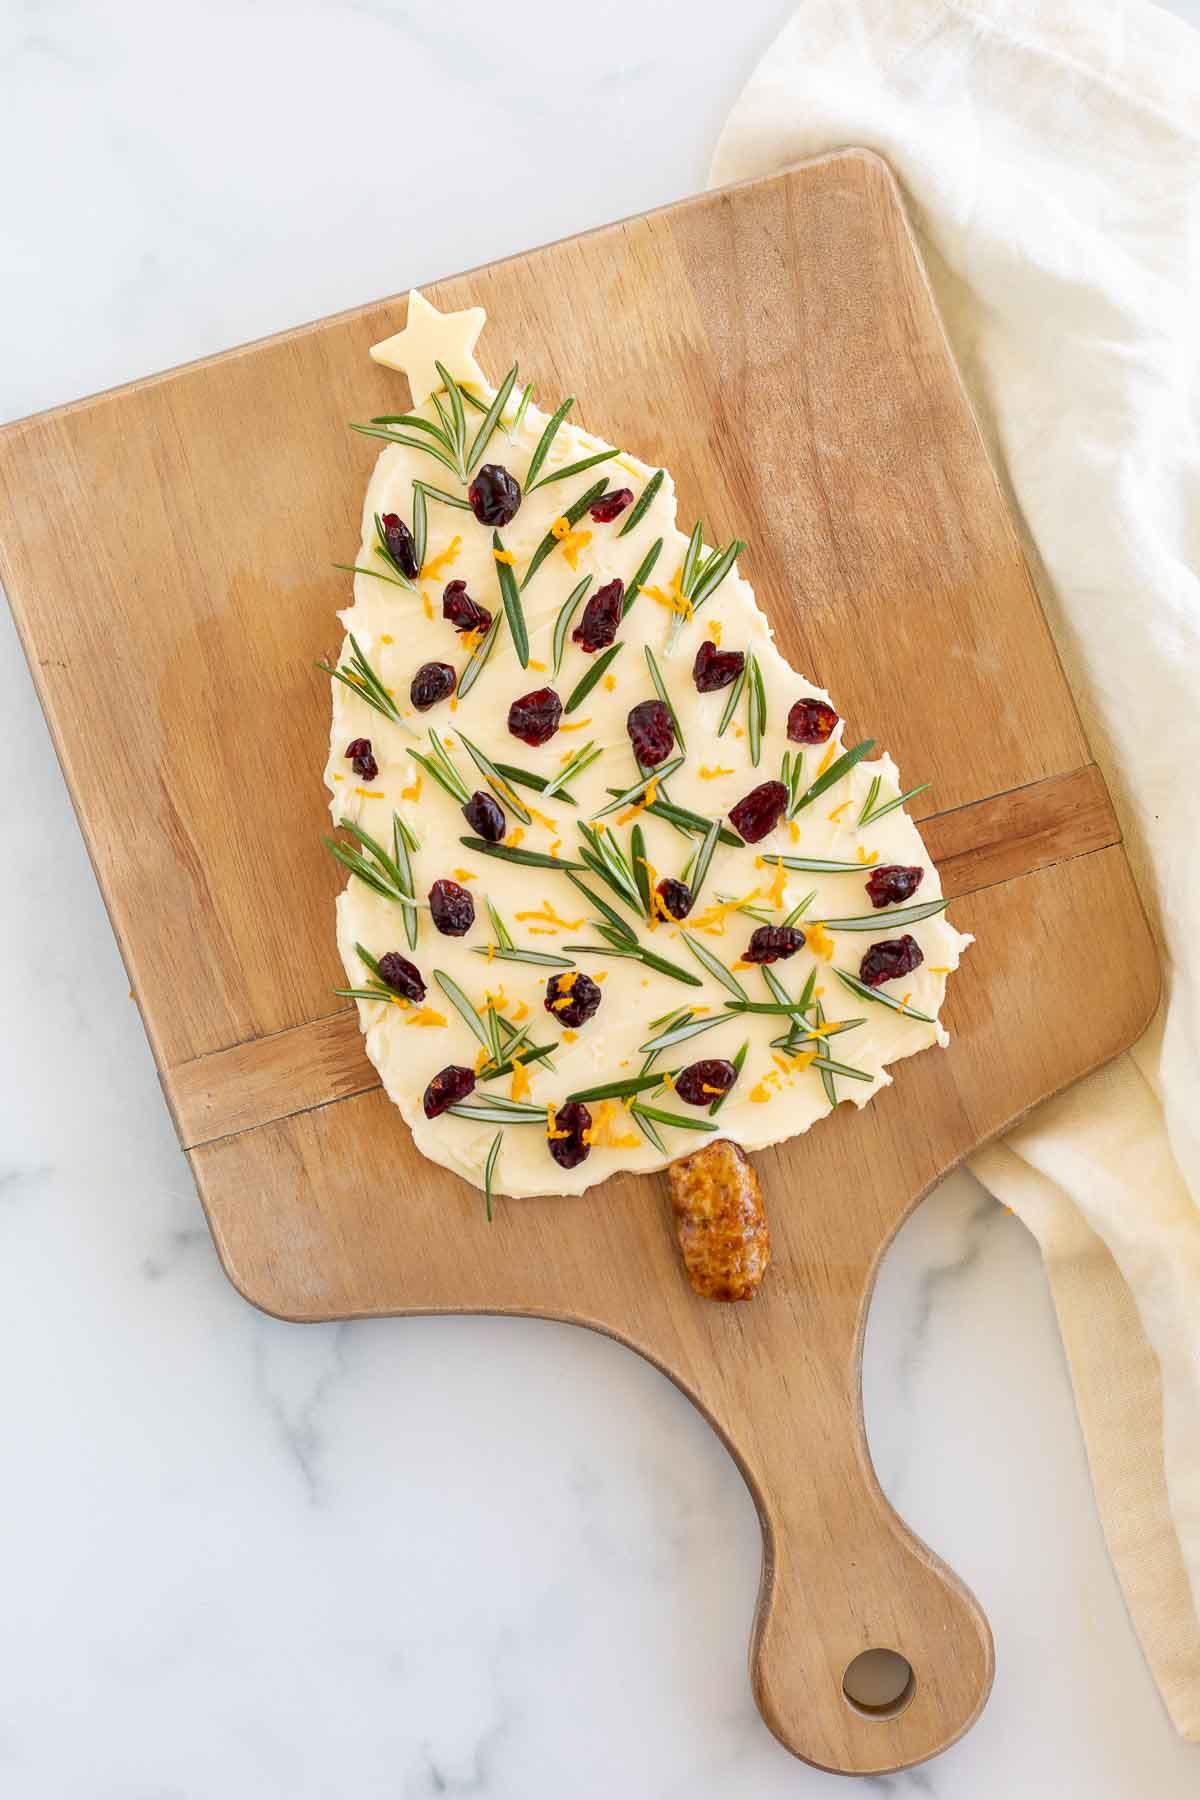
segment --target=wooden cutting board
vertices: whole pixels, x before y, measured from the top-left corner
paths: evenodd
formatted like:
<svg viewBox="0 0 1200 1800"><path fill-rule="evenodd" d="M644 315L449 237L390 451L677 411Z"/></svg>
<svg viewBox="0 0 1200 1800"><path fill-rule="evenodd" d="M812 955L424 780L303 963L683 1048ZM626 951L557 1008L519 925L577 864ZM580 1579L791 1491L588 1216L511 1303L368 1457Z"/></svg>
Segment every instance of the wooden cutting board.
<svg viewBox="0 0 1200 1800"><path fill-rule="evenodd" d="M478 1192L420 1158L361 1051L355 1015L335 1001L334 867L322 848L328 685L311 664L336 650L347 582L330 564L352 560L373 447L345 422L397 408L399 379L368 360L367 347L399 326L403 307L393 299L17 424L0 434L3 576L180 1133L229 1277L253 1303L294 1320L454 1310L542 1315L588 1325L637 1348L694 1399L737 1459L762 1518L764 1558L750 1669L763 1719L795 1754L835 1771L892 1771L944 1749L979 1715L993 1674L990 1630L974 1598L894 1514L879 1490L863 1435L859 1366L865 1317L879 1256L905 1216L944 1172L1038 1101L1114 1055L1139 1035L1157 1004L1158 964L1104 785L1092 760L885 165L854 151L570 240L430 288L439 307L486 306L485 365L533 370L542 403L573 391L586 424L674 471L683 522L703 514L713 541L746 537L745 566L793 664L830 689L850 728L890 747L908 781L933 782L916 807L961 927L979 938L949 990L950 1050L910 1060L862 1115L846 1106L807 1136L759 1157L776 1255L763 1291L749 1307L702 1304L681 1276L662 1177L613 1180L581 1199L502 1202L489 1228ZM901 1651L915 1671L910 1699L888 1717L857 1711L842 1692L850 1659L874 1645Z"/></svg>

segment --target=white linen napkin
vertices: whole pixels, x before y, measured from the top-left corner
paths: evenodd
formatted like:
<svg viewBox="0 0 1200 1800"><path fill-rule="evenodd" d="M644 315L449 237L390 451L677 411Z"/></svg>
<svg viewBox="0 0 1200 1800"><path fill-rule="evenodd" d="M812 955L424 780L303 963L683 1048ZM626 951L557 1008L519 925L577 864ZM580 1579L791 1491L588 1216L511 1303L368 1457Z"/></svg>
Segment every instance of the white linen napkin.
<svg viewBox="0 0 1200 1800"><path fill-rule="evenodd" d="M806 0L759 65L725 126L710 176L717 185L769 172L820 152L859 144L882 154L899 178L956 354L998 467L1006 474L1047 615L1122 822L1130 855L1163 949L1167 996L1155 1028L1128 1054L1053 1102L973 1160L976 1174L1040 1239L1062 1331L1107 1541L1148 1663L1179 1733L1200 1741L1200 805L1200 34L1140 0Z"/></svg>

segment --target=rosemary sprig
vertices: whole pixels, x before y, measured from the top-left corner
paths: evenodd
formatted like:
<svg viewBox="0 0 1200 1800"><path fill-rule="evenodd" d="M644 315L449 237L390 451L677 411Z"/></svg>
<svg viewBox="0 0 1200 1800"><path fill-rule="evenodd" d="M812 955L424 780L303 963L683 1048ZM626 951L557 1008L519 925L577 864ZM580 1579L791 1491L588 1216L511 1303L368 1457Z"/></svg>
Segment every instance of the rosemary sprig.
<svg viewBox="0 0 1200 1800"><path fill-rule="evenodd" d="M336 988L332 991L340 997L397 1004L403 999L382 979L378 961L357 941L354 948L360 959L371 973L373 980L365 987Z"/></svg>
<svg viewBox="0 0 1200 1800"><path fill-rule="evenodd" d="M493 1179L503 1139L503 1130L499 1130L490 1147L484 1170L484 1185L486 1208L486 1218L489 1223L493 1221Z"/></svg>
<svg viewBox="0 0 1200 1800"><path fill-rule="evenodd" d="M497 559L496 566L502 600L517 658L523 668L528 667L529 653L528 633L518 586L511 565ZM493 550L504 553L504 546L498 531L493 531Z"/></svg>
<svg viewBox="0 0 1200 1800"><path fill-rule="evenodd" d="M790 870L801 872L814 872L828 874L851 873L864 874L868 866L859 861L845 861L813 857L780 855L771 859Z"/></svg>
<svg viewBox="0 0 1200 1800"><path fill-rule="evenodd" d="M780 778L787 791L788 797L784 817L789 820L793 817L795 808L803 790L800 785L804 764L804 755L802 751L783 753Z"/></svg>
<svg viewBox="0 0 1200 1800"><path fill-rule="evenodd" d="M491 843L475 836L464 836L458 841L476 853L525 867L547 868L564 872L582 868L583 864L537 852L532 852L502 843Z"/></svg>
<svg viewBox="0 0 1200 1800"><path fill-rule="evenodd" d="M647 643L643 648L653 685L659 698L666 707L674 729L676 741L681 752L686 750L686 744L682 727L676 709L664 682L651 646Z"/></svg>
<svg viewBox="0 0 1200 1800"><path fill-rule="evenodd" d="M431 729L428 734L431 748L429 754L410 749L409 755L445 792L461 806L465 806L471 799L471 793L464 783L444 745L436 733Z"/></svg>
<svg viewBox="0 0 1200 1800"><path fill-rule="evenodd" d="M692 897L692 910L696 906L714 854L721 828L720 818L712 821L702 842L695 854L688 879Z"/></svg>
<svg viewBox="0 0 1200 1800"><path fill-rule="evenodd" d="M660 468L650 478L638 499L634 504L617 536L622 537L634 530L650 507L665 477L665 471Z"/></svg>
<svg viewBox="0 0 1200 1800"><path fill-rule="evenodd" d="M449 440L426 420L418 420L414 415L402 415L398 421L410 426L423 428L420 437L391 429L389 424L351 424L350 429L356 433L426 453L461 479L461 471L452 449L442 448Z"/></svg>
<svg viewBox="0 0 1200 1800"><path fill-rule="evenodd" d="M640 896L631 866L612 833L606 831L596 832L592 825L581 821L578 828L585 847L581 852L586 864L600 875L635 912L640 912Z"/></svg>
<svg viewBox="0 0 1200 1800"><path fill-rule="evenodd" d="M836 1071L827 1064L819 1071L827 1099L832 1110L837 1108L838 1099L834 1077ZM815 1015L818 1025L823 1025L825 1021L825 1015L822 1003L818 998L815 1002Z"/></svg>
<svg viewBox="0 0 1200 1800"><path fill-rule="evenodd" d="M697 1017L690 1009L684 1012L680 1021L638 1047L640 1052L649 1055L700 1035L726 1022L728 1014L722 1013Z"/></svg>
<svg viewBox="0 0 1200 1800"><path fill-rule="evenodd" d="M725 548L717 547L701 562L700 557L703 530L702 522L698 522L690 538L680 576L679 589L684 599L690 602L690 617L694 616L718 589L745 546L744 540L734 539ZM684 614L678 613L673 621L667 644L667 654L671 653L683 623Z"/></svg>
<svg viewBox="0 0 1200 1800"><path fill-rule="evenodd" d="M589 455L561 468L544 475L534 484L537 489L583 472L619 454L618 448L612 447ZM525 492L531 491L527 484Z"/></svg>
<svg viewBox="0 0 1200 1800"><path fill-rule="evenodd" d="M748 659L748 676L746 685L747 701L747 728L751 761L756 768L760 762L762 740L767 728L767 707L764 682L756 655L750 655Z"/></svg>
<svg viewBox="0 0 1200 1800"><path fill-rule="evenodd" d="M716 736L719 738L724 735L732 721L747 681L748 671L748 660L744 659L741 669L730 689L718 726Z"/></svg>
<svg viewBox="0 0 1200 1800"><path fill-rule="evenodd" d="M447 1110L451 1115L481 1123L492 1123L502 1125L520 1125L545 1124L547 1116L545 1107L510 1101L499 1096L489 1096L485 1103L477 1104L466 1102L453 1104Z"/></svg>
<svg viewBox="0 0 1200 1800"><path fill-rule="evenodd" d="M552 788L557 798L569 805L576 806L577 802L574 797L566 792L565 788L558 788L555 784L554 778L548 778L506 763L496 763L497 768L506 781L545 794L548 789Z"/></svg>
<svg viewBox="0 0 1200 1800"><path fill-rule="evenodd" d="M576 710L600 680L616 657L624 647L623 642L618 641L606 648L591 664L574 688L564 706L564 713L569 714Z"/></svg>
<svg viewBox="0 0 1200 1800"><path fill-rule="evenodd" d="M397 813L393 813L393 861L401 877L401 884L408 893L415 895L415 891L410 853L419 847L417 838ZM418 914L416 906L402 902L406 938L410 948L416 948L418 939Z"/></svg>
<svg viewBox="0 0 1200 1800"><path fill-rule="evenodd" d="M502 946L498 945L488 946L473 946L473 954L489 960L527 964L552 968L569 969L575 966L571 959L545 952L534 951L511 945Z"/></svg>
<svg viewBox="0 0 1200 1800"><path fill-rule="evenodd" d="M735 1071L734 1080L724 1094L719 1095L712 1103L709 1108L710 1117L715 1116L722 1106L735 1085L743 1069L749 1048L749 1040L744 1040L732 1060L732 1065Z"/></svg>
<svg viewBox="0 0 1200 1800"><path fill-rule="evenodd" d="M682 939L692 953L705 969L733 995L735 1000L749 1007L751 1003L745 989L730 970L697 939L686 932L680 932Z"/></svg>
<svg viewBox="0 0 1200 1800"><path fill-rule="evenodd" d="M670 1154L667 1146L653 1121L640 1111L636 1105L629 1109L630 1116L644 1136L661 1155L666 1156Z"/></svg>
<svg viewBox="0 0 1200 1800"><path fill-rule="evenodd" d="M823 1021L812 1025L794 1026L779 1038L771 1040L772 1047L784 1048L794 1052L805 1042L823 1043L832 1037L857 1028L866 1022L864 1018L857 1018L831 1023Z"/></svg>
<svg viewBox="0 0 1200 1800"><path fill-rule="evenodd" d="M348 639L351 649L349 669L333 666L325 662L318 662L315 666L347 687L374 710L412 736L416 736L403 718L394 700L365 656L354 634L350 632Z"/></svg>
<svg viewBox="0 0 1200 1800"><path fill-rule="evenodd" d="M549 418L530 460L524 485L525 494L531 493L538 484L537 478L549 452L559 429L574 404L574 397L567 397Z"/></svg>
<svg viewBox="0 0 1200 1800"><path fill-rule="evenodd" d="M653 919L653 901L644 835L640 821L634 823L630 837L630 860L642 905L642 909L647 919Z"/></svg>
<svg viewBox="0 0 1200 1800"><path fill-rule="evenodd" d="M543 782L542 791L546 798L558 796L572 805L578 804L563 791L567 783L575 776L581 774L603 754L603 747L595 744L594 740L590 740L580 750L576 751L551 779Z"/></svg>
<svg viewBox="0 0 1200 1800"><path fill-rule="evenodd" d="M511 933L498 909L490 897L485 897L485 903L491 924L495 935L497 947L511 950L516 946Z"/></svg>
<svg viewBox="0 0 1200 1800"><path fill-rule="evenodd" d="M711 821L702 815L674 803L660 799L644 808L648 814L662 818L686 836L705 836ZM718 834L718 842L737 848L744 848L743 840L723 825ZM615 797L621 791L610 787L605 790Z"/></svg>
<svg viewBox="0 0 1200 1800"><path fill-rule="evenodd" d="M336 562L330 565L337 570L356 574L360 573L402 588L412 592L412 583L406 578L399 578L385 574L382 570L372 568L361 565L349 565Z"/></svg>
<svg viewBox="0 0 1200 1800"><path fill-rule="evenodd" d="M660 537L650 547L626 589L623 602L622 618L627 617L654 567L663 548L663 541Z"/></svg>
<svg viewBox="0 0 1200 1800"><path fill-rule="evenodd" d="M463 398L457 381L441 363L435 360L435 367L446 389L450 404L459 478L465 483L467 478L466 457L466 425ZM438 397L434 395L434 404L444 418Z"/></svg>
<svg viewBox="0 0 1200 1800"><path fill-rule="evenodd" d="M868 915L845 918L832 918L821 921L827 929L855 932L866 931L876 931L883 927L909 925L943 911L949 903L948 899L942 898L914 906L895 910L880 910Z"/></svg>
<svg viewBox="0 0 1200 1800"><path fill-rule="evenodd" d="M798 813L843 778L855 766L867 756L874 747L874 740L869 738L861 741L843 754L820 776L816 778L796 802L794 810Z"/></svg>
<svg viewBox="0 0 1200 1800"><path fill-rule="evenodd" d="M610 803L591 816L593 822L637 801L652 783L661 783L672 773L684 764L685 757L678 756L649 770L629 788L620 792Z"/></svg>
<svg viewBox="0 0 1200 1800"><path fill-rule="evenodd" d="M872 1082L876 1079L872 1074L835 1060L818 1055L814 1060L812 1065L820 1070L822 1074L839 1075L865 1082Z"/></svg>
<svg viewBox="0 0 1200 1800"><path fill-rule="evenodd" d="M470 476L478 466L499 421L510 396L518 373L517 365L515 362L506 376L479 427L465 460L465 475Z"/></svg>
<svg viewBox="0 0 1200 1800"><path fill-rule="evenodd" d="M802 919L808 907L816 897L817 889L812 889L791 909L782 922L785 927L794 925Z"/></svg>
<svg viewBox="0 0 1200 1800"><path fill-rule="evenodd" d="M702 981L688 971L647 949L639 943L630 942L615 932L607 933L597 927L609 940L606 945L569 944L563 948L578 954L592 954L636 960L652 970L692 987L702 987Z"/></svg>
<svg viewBox="0 0 1200 1800"><path fill-rule="evenodd" d="M568 874L568 880L603 916L611 932L615 932L623 941L631 944L636 943L636 935L621 916L574 874Z"/></svg>
<svg viewBox="0 0 1200 1800"><path fill-rule="evenodd" d="M531 816L511 787L504 779L497 767L478 746L473 743L460 728L458 735L463 746L494 792L524 825L529 825L532 821Z"/></svg>
<svg viewBox="0 0 1200 1800"><path fill-rule="evenodd" d="M891 812L902 807L910 800L924 792L932 785L928 782L922 783L910 790L895 797L881 806L873 805L879 790L880 778L876 777L857 822L860 827L873 824Z"/></svg>
<svg viewBox="0 0 1200 1800"><path fill-rule="evenodd" d="M343 818L338 821L339 828L349 832L362 848L354 849L326 836L323 840L330 852L349 872L382 897L401 905L406 910L422 904L418 902L396 863L376 840L350 820Z"/></svg>
<svg viewBox="0 0 1200 1800"><path fill-rule="evenodd" d="M686 595L695 578L703 545L703 522L697 519L689 538L681 569L679 586L681 591Z"/></svg>
<svg viewBox="0 0 1200 1800"><path fill-rule="evenodd" d="M859 979L840 969L835 969L834 972L842 983L853 993L860 998L886 1007L921 1022L936 1023L934 1018L881 992L876 988L869 987Z"/></svg>
<svg viewBox="0 0 1200 1800"><path fill-rule="evenodd" d="M574 615L592 582L593 577L589 572L574 588L558 613L553 634L553 655L552 678L557 677L565 651L566 637Z"/></svg>
<svg viewBox="0 0 1200 1800"><path fill-rule="evenodd" d="M457 684L457 692L460 699L466 696L477 680L492 653L500 624L500 617L498 613L493 619L486 633L473 652Z"/></svg>
<svg viewBox="0 0 1200 1800"><path fill-rule="evenodd" d="M564 514L569 526L574 527L592 503L604 493L608 486L608 478L601 478L573 503ZM559 541L551 528L542 539L529 564L520 585L523 591L545 559L553 550Z"/></svg>
<svg viewBox="0 0 1200 1800"><path fill-rule="evenodd" d="M712 1133L719 1128L709 1121L649 1107L636 1101L630 1110L634 1113L660 1124L675 1128L704 1133Z"/></svg>
<svg viewBox="0 0 1200 1800"><path fill-rule="evenodd" d="M506 431L510 444L519 433L524 422L525 416L533 396L533 386L531 382L524 388L513 419Z"/></svg>
<svg viewBox="0 0 1200 1800"><path fill-rule="evenodd" d="M491 1058L495 1058L498 1047L484 1022L460 986L445 971L434 969L434 978L449 1001ZM491 1007L486 1011L491 1014Z"/></svg>
<svg viewBox="0 0 1200 1800"><path fill-rule="evenodd" d="M510 1044L506 1049L500 1051L499 1058L483 1068L478 1077L479 1082L488 1082L509 1075L517 1063L525 1064L548 1061L560 1047L556 1044L525 1047L521 1046L516 1049ZM496 1020L500 1017L493 1012L490 1016Z"/></svg>
<svg viewBox="0 0 1200 1800"><path fill-rule="evenodd" d="M578 1090L567 1095L567 1103L629 1098L649 1089L663 1085L663 1071L650 1073Z"/></svg>

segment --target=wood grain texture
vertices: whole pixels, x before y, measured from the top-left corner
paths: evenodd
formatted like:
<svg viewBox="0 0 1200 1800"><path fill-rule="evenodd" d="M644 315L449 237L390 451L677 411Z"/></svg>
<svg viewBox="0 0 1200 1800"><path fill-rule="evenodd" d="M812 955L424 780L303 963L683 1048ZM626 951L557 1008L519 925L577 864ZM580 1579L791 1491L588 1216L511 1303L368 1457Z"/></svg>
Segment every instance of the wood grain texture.
<svg viewBox="0 0 1200 1800"><path fill-rule="evenodd" d="M879 1491L862 1433L859 1356L878 1257L904 1217L945 1170L1027 1108L1132 1042L1157 1002L1158 963L1111 815L939 325L890 175L875 157L852 152L565 242L429 289L439 306L487 306L486 366L534 368L543 398L574 391L589 425L674 470L684 521L702 513L712 538L747 537L746 568L792 662L831 688L851 726L887 744L909 778L933 780L926 831L962 925L979 936L948 998L952 1051L913 1058L863 1114L845 1106L808 1136L758 1158L775 1255L759 1298L739 1308L702 1304L682 1280L663 1179L617 1179L579 1200L506 1202L489 1229L477 1193L420 1158L362 1056L352 1013L332 1012L334 870L320 850L328 693L309 665L334 648L345 583L328 564L351 559L372 451L344 422L395 408L398 381L365 355L401 316L388 301L13 427L0 436L0 532L5 582L222 1259L234 1283L259 1306L295 1320L460 1310L532 1314L574 1321L617 1336L661 1367L705 1412L739 1461L764 1523L763 1579L752 1650L754 1688L766 1722L798 1756L848 1773L898 1769L946 1747L978 1716L992 1675L991 1636L972 1596L900 1522ZM878 1643L904 1652L916 1671L914 1698L896 1718L865 1718L844 1700L841 1675L854 1654Z"/></svg>

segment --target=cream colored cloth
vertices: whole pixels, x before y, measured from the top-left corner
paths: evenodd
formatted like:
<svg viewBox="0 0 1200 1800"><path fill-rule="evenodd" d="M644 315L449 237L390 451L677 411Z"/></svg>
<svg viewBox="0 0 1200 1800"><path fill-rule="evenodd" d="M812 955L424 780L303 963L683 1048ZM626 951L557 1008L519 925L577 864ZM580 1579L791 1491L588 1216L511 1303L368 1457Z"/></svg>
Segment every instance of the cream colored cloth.
<svg viewBox="0 0 1200 1800"><path fill-rule="evenodd" d="M1200 35L1152 6L1097 0L806 0L755 72L727 124L711 170L714 184L760 175L822 151L858 144L880 152L899 177L955 350L998 465L1006 472L1046 611L1123 823L1135 870L1162 941L1168 994L1156 1028L1128 1055L1036 1112L1019 1130L975 1158L975 1172L1034 1232L1042 1247L1070 1365L1104 1530L1143 1649L1177 1730L1200 1741L1200 820Z"/></svg>

